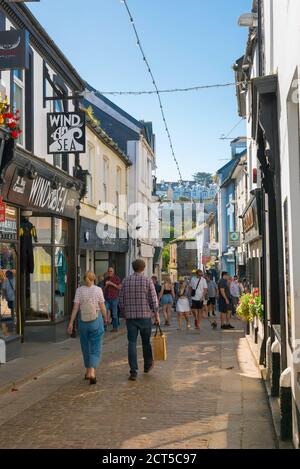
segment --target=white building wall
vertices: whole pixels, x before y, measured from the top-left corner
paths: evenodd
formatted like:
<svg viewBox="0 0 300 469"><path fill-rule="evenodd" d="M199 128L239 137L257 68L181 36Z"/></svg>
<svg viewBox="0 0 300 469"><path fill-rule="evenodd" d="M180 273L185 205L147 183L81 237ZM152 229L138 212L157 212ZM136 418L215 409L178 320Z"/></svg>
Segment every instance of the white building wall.
<svg viewBox="0 0 300 469"><path fill-rule="evenodd" d="M300 340L300 245L299 241L300 225L299 209L300 205L300 161L299 142L300 138L299 121L299 93L298 93L300 62L299 46L300 42L300 2L296 0L263 0L264 30L264 54L265 60L264 69L264 75L278 74L278 107L281 177L282 207L283 231L286 220L283 210L283 205L286 199L288 206L289 256L290 260L288 269L290 278L291 302L292 344ZM300 412L300 363L295 362L292 349L288 343L288 364L292 369L292 390L294 399L297 403ZM248 146L248 163L250 175L249 191L253 189L252 176L252 169L257 164L255 160L256 150L253 146L253 142L249 141ZM247 126L248 136L251 135L251 110L248 105L247 114L248 122ZM257 61L257 51L252 72L252 77L258 76ZM294 432L294 444L299 446L299 437L295 425ZM283 233L283 241L285 238L285 233ZM267 282L269 289L269 278Z"/></svg>

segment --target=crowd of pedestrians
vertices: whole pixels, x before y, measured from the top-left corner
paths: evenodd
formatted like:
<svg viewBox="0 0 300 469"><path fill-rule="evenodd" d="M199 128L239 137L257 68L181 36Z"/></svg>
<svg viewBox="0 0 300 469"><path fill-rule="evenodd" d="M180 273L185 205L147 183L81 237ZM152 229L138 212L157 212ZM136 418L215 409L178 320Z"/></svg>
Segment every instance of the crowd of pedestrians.
<svg viewBox="0 0 300 469"><path fill-rule="evenodd" d="M160 326L161 316L164 320L164 327L171 327L173 310L177 314L177 330L181 331L184 323L186 330L201 330L202 319L208 319L213 329L217 329L217 310L220 314L220 329L235 329L231 322L231 317L235 315L240 296L248 291L248 285L246 279L239 281L238 277L230 277L227 272L223 272L218 284L209 271L205 273L199 269L193 274L173 283L170 277L165 278L161 285L155 275L150 278L144 275L145 265L144 260L138 259L132 263L133 273L121 282L120 278L116 275L113 267L109 267L105 275L99 275L97 285L95 273L89 271L85 273L82 286L77 289L68 330L72 336L76 320L77 323L84 363L86 369L84 378L92 384L96 384L96 369L100 360L104 333L111 325L111 332L117 332L120 325L120 316L126 320L128 344L128 360L130 371L129 380L136 381L138 372L137 347L137 336L141 334L144 363L144 373L149 373L154 364L151 343L152 325Z"/></svg>

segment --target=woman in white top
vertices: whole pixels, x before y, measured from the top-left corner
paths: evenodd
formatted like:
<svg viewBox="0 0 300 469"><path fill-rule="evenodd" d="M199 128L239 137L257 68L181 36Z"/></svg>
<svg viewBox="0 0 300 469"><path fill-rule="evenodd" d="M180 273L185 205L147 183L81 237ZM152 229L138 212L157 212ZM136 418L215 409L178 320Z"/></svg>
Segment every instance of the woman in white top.
<svg viewBox="0 0 300 469"><path fill-rule="evenodd" d="M104 327L107 323L107 317L104 298L102 289L94 284L96 277L93 272L89 271L84 274L84 286L77 288L74 300L74 304L68 330L69 334L72 334L74 322L79 310L81 311L78 321L80 341L84 362L86 369L85 379L90 381L90 384L97 384L95 372L100 360L104 330Z"/></svg>

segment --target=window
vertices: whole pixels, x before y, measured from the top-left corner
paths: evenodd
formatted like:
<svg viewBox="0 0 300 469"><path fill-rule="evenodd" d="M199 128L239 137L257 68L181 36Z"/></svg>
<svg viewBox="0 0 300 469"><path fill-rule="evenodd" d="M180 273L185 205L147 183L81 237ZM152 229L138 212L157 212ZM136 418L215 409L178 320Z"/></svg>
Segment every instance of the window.
<svg viewBox="0 0 300 469"><path fill-rule="evenodd" d="M119 167L117 167L116 184L116 200L117 216L119 216L119 208L120 210L119 203L119 199L121 192L121 168Z"/></svg>
<svg viewBox="0 0 300 469"><path fill-rule="evenodd" d="M107 272L109 264L109 254L110 253L106 252L95 251L94 256L94 265L95 263L94 270L96 276L103 275Z"/></svg>
<svg viewBox="0 0 300 469"><path fill-rule="evenodd" d="M25 100L25 96L24 89L25 85L24 80L24 74L23 70L14 70L13 73L13 110L15 113L18 109L20 112L20 119L19 123L20 127L23 131L18 138L17 143L24 146L24 120Z"/></svg>
<svg viewBox="0 0 300 469"><path fill-rule="evenodd" d="M35 226L37 233L37 242L33 244L34 266L33 272L27 279L26 275L24 286L21 282L21 288L25 288L25 321L30 323L35 321L50 322L56 322L63 321L66 317L69 311L68 304L68 271L72 261L68 255L68 247L72 241L72 232L69 228L69 221L55 217L36 217L30 217L30 222Z"/></svg>
<svg viewBox="0 0 300 469"><path fill-rule="evenodd" d="M148 187L151 188L152 184L152 164L150 159L147 160L148 164L148 175L147 173L148 181L147 179L148 183Z"/></svg>
<svg viewBox="0 0 300 469"><path fill-rule="evenodd" d="M108 202L108 180L109 162L108 160L105 156L103 159L103 202L106 203Z"/></svg>
<svg viewBox="0 0 300 469"><path fill-rule="evenodd" d="M87 193L86 198L87 202L92 203L93 203L94 198L93 183L93 175L94 171L93 170L95 158L95 149L93 145L89 144L88 145L87 153L88 163L88 169L89 173L87 176Z"/></svg>

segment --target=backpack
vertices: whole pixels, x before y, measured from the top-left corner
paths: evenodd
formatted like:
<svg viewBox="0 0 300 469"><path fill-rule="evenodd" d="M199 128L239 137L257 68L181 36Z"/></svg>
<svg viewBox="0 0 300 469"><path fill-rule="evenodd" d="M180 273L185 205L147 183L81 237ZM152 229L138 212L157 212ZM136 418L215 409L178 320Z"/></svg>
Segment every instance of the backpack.
<svg viewBox="0 0 300 469"><path fill-rule="evenodd" d="M96 320L98 317L98 311L96 306L88 300L87 300L80 302L80 306L81 320L84 322L90 322Z"/></svg>

